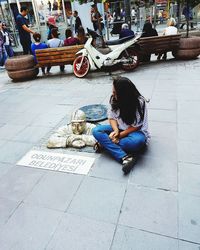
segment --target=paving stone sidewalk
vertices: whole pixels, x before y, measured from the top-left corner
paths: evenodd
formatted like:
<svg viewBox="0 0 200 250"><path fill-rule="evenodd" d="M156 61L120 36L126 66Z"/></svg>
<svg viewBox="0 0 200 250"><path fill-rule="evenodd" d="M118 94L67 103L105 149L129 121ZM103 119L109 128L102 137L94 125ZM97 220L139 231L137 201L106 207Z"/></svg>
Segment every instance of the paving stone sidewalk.
<svg viewBox="0 0 200 250"><path fill-rule="evenodd" d="M123 176L121 169L121 165L117 163L106 154L100 154L81 152L76 153L95 158L95 162L88 175L81 175L51 171L20 166L15 165L27 152L34 148L44 148L45 141L49 134L59 125L69 121L71 112L82 106L90 104L108 104L109 99L112 88L112 76L103 72L92 72L84 79L78 79L74 77L68 65L64 74L59 74L58 67L52 68L53 75L46 77L40 76L34 80L14 84L8 77L5 71L0 72L0 223L0 250L141 250L200 250L200 139L200 56L197 60L187 61L168 60L164 62L154 62L138 67L134 72L114 71L111 75L123 75L131 79L146 98L150 98L149 109L149 125L152 138L147 151L141 157L129 176Z"/></svg>

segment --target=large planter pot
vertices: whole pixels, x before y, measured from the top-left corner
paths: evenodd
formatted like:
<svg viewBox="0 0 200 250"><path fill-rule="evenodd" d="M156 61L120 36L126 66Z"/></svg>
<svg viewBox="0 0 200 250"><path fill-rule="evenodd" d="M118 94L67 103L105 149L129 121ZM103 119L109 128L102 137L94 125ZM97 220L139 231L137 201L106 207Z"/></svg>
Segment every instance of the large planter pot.
<svg viewBox="0 0 200 250"><path fill-rule="evenodd" d="M180 43L178 51L174 52L173 51L173 56L177 59L179 59L188 60L197 58L200 54L200 37L191 37L187 38L182 38L180 39Z"/></svg>
<svg viewBox="0 0 200 250"><path fill-rule="evenodd" d="M35 64L34 57L31 55L22 55L20 56L15 56L6 60L5 67L7 71L9 77L15 81L26 80L30 79L34 79L37 75L38 73L38 69L35 68Z"/></svg>

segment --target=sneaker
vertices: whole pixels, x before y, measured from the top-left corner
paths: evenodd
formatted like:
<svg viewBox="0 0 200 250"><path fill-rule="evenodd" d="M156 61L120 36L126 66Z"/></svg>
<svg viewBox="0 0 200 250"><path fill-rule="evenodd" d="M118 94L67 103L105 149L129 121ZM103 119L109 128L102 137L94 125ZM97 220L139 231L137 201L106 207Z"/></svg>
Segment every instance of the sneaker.
<svg viewBox="0 0 200 250"><path fill-rule="evenodd" d="M122 159L122 165L123 165L122 170L126 176L127 173L128 175L129 173L134 166L136 162L136 157L135 157L128 155L123 158Z"/></svg>
<svg viewBox="0 0 200 250"><path fill-rule="evenodd" d="M103 149L103 148L100 143L96 142L93 147L93 148L96 154L97 153L101 153Z"/></svg>

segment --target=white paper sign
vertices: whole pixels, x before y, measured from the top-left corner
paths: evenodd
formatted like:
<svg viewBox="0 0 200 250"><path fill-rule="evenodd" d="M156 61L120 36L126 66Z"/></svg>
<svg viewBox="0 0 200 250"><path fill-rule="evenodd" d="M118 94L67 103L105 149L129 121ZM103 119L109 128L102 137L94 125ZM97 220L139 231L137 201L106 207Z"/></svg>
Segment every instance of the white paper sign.
<svg viewBox="0 0 200 250"><path fill-rule="evenodd" d="M86 175L89 171L94 162L95 159L91 157L80 156L78 155L73 155L58 153L44 152L46 151L31 150L16 164L19 165L26 166L36 168L40 168L48 170L66 172Z"/></svg>

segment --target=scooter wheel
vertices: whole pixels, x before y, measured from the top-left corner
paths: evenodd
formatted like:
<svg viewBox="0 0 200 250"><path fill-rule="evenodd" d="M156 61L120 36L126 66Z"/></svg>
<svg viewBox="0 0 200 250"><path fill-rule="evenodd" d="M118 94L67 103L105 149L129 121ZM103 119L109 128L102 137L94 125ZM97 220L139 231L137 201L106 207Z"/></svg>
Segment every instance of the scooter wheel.
<svg viewBox="0 0 200 250"><path fill-rule="evenodd" d="M124 53L122 56L122 59L126 59L127 60L126 62L122 62L122 68L127 71L135 69L137 67L139 63L139 59L138 54L137 52L133 50L134 51L130 51L129 50L128 55Z"/></svg>
<svg viewBox="0 0 200 250"><path fill-rule="evenodd" d="M85 77L88 73L90 69L90 64L88 58L84 56L79 56L74 60L73 64L73 68L74 74L76 77L81 78Z"/></svg>

